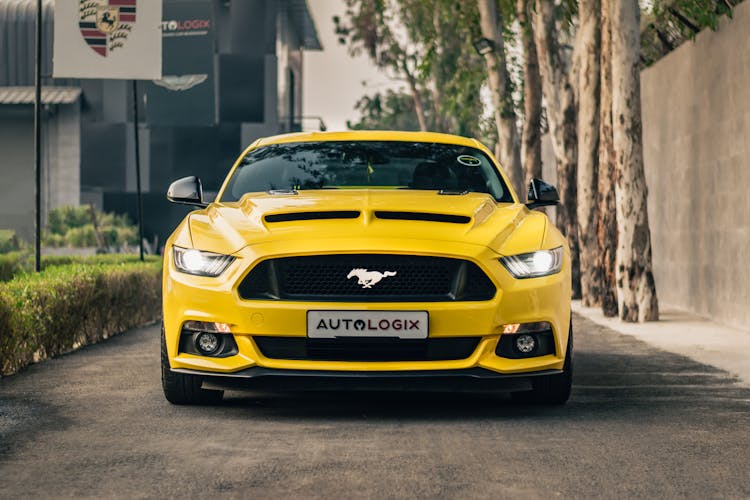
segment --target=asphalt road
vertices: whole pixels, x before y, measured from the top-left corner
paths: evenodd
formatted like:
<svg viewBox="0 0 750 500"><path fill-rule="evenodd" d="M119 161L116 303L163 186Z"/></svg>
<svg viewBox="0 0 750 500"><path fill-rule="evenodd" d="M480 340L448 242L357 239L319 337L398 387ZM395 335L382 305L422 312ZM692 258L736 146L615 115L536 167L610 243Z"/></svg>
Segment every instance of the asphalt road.
<svg viewBox="0 0 750 500"><path fill-rule="evenodd" d="M271 395L232 393L218 407L175 407L163 400L159 380L159 332L155 326L131 332L78 352L34 366L16 376L0 380L0 497L264 497L276 496L329 498L462 497L527 498L568 497L680 497L703 498L750 497L750 389L741 389L727 373L657 349L576 317L576 370L572 400L564 407L522 406L501 397L440 394L299 394Z"/></svg>

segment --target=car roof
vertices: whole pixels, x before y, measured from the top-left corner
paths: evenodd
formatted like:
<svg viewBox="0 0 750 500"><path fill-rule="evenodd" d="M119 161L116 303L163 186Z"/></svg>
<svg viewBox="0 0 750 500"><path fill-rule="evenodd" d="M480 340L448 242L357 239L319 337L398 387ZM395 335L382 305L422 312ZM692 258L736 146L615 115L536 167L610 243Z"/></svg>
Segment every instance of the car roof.
<svg viewBox="0 0 750 500"><path fill-rule="evenodd" d="M460 145L480 149L486 153L491 154L485 146L475 139L455 135L432 132L369 130L364 131L358 130L356 131L306 132L278 135L260 139L251 145L248 149L274 144L302 142L354 141L393 141L441 143Z"/></svg>

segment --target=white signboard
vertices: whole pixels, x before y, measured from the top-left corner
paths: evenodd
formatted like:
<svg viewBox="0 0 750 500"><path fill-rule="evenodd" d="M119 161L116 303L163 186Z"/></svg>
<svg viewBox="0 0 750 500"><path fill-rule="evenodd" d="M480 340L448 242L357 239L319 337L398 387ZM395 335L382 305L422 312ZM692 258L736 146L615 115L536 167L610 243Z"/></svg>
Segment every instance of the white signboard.
<svg viewBox="0 0 750 500"><path fill-rule="evenodd" d="M162 20L162 2L158 0L55 0L53 76L57 78L149 79L159 79L162 75L162 40L160 27Z"/></svg>

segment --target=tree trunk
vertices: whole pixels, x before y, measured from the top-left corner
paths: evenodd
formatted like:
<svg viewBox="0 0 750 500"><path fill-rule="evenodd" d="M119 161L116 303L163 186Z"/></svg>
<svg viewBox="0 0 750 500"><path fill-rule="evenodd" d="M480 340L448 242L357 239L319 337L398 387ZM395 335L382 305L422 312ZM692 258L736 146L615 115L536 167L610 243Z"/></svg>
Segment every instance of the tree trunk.
<svg viewBox="0 0 750 500"><path fill-rule="evenodd" d="M547 113L557 165L557 182L561 203L557 208L557 225L567 238L571 254L572 280L572 298L581 298L578 235L577 210L577 176L576 172L577 154L577 117L574 90L568 75L568 68L557 40L559 36L555 23L555 6L552 0L536 0L534 19L534 34L544 95L547 103Z"/></svg>
<svg viewBox="0 0 750 500"><path fill-rule="evenodd" d="M402 69L406 77L415 107L415 112L417 116L421 131L426 131L428 130L422 98L417 85L416 79L410 70L405 59L401 63Z"/></svg>
<svg viewBox="0 0 750 500"><path fill-rule="evenodd" d="M523 175L520 156L520 147L516 125L516 119L510 89L510 79L507 69L505 59L504 42L502 36L502 18L499 14L495 0L478 0L478 6L480 17L481 35L494 43L494 50L488 51L484 56L490 88L492 93L495 110L495 120L498 132L498 143L499 159L516 192L521 196L522 190Z"/></svg>
<svg viewBox="0 0 750 500"><path fill-rule="evenodd" d="M601 305L603 314L607 317L615 317L618 313L616 272L617 224L615 194L616 173L613 143L612 116L611 34L610 0L601 0L601 58L600 63L601 85L598 173L598 243L599 249L598 266L601 271Z"/></svg>
<svg viewBox="0 0 750 500"><path fill-rule="evenodd" d="M430 88L432 96L433 124L435 131L446 133L453 133L446 117L443 112L444 98L442 90L445 82L441 68L437 68L433 73L432 82ZM441 21L441 8L435 7L433 13L433 27L435 31L435 44L434 49L436 53L435 60L442 60L443 54L443 45L444 41L443 32Z"/></svg>
<svg viewBox="0 0 750 500"><path fill-rule="evenodd" d="M525 177L523 189L519 194L525 196L525 191L532 178L542 178L541 139L542 87L536 49L533 36L533 27L529 18L530 0L517 0L516 6L518 19L521 29L521 39L524 56L523 76L524 82L524 125L522 133L521 152Z"/></svg>
<svg viewBox="0 0 750 500"><path fill-rule="evenodd" d="M618 304L621 319L629 322L658 320L658 305L652 269L651 247L647 208L647 191L643 161L639 61L640 47L639 24L640 11L637 0L612 0L611 20L612 38L613 120L614 125L613 140L616 160L617 178L615 189L616 196L618 233L617 272Z"/></svg>
<svg viewBox="0 0 750 500"><path fill-rule="evenodd" d="M592 307L600 305L601 270L598 265L597 197L598 187L598 164L600 76L600 0L580 0L579 7L578 49L580 49L578 79L578 160L577 164L578 198L577 211L579 230L582 305Z"/></svg>

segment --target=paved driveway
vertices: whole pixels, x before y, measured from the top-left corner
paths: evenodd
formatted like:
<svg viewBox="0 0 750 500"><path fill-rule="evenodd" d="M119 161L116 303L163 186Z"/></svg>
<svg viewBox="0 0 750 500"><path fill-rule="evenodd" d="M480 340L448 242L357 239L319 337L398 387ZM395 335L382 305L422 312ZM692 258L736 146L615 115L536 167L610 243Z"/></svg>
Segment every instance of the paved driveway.
<svg viewBox="0 0 750 500"><path fill-rule="evenodd" d="M233 393L218 407L175 407L163 400L159 383L159 336L157 326L133 331L82 351L33 366L16 376L0 380L0 497L205 497L223 495L234 497L280 496L325 498L442 497L547 498L551 496L578 497L750 497L750 390L739 387L727 373L660 350L576 316L576 371L573 396L567 406L548 408L516 405L504 398L465 395L333 394L292 394L272 395Z"/></svg>

